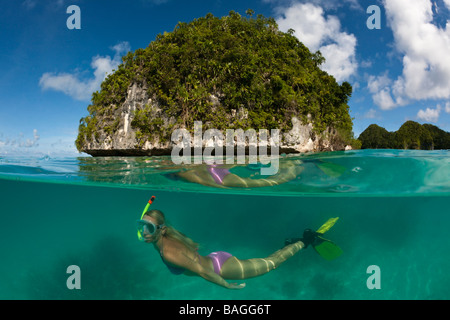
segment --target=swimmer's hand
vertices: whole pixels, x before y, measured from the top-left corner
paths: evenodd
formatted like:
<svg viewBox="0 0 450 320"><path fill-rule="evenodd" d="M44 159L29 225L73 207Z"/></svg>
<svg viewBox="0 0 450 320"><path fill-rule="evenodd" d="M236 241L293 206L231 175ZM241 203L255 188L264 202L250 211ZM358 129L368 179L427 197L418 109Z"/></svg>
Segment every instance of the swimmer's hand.
<svg viewBox="0 0 450 320"><path fill-rule="evenodd" d="M246 283L240 283L242 284L234 283L229 283L228 285L228 289L241 289L245 287L246 285Z"/></svg>

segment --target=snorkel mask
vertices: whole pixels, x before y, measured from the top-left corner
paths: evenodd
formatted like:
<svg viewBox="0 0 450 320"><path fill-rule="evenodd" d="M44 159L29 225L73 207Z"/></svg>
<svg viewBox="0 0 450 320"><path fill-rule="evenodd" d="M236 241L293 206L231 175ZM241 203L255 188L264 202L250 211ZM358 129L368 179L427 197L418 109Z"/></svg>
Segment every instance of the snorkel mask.
<svg viewBox="0 0 450 320"><path fill-rule="evenodd" d="M140 220L137 220L137 230L138 228L137 235L139 240L141 241L145 241L144 234L145 233L146 234L153 235L156 231L156 230L160 229L165 226L164 225L164 224L160 225L156 225L153 223L149 221L143 219L143 218L145 214L148 210L155 198L155 196L152 196L150 200L148 202L142 213Z"/></svg>

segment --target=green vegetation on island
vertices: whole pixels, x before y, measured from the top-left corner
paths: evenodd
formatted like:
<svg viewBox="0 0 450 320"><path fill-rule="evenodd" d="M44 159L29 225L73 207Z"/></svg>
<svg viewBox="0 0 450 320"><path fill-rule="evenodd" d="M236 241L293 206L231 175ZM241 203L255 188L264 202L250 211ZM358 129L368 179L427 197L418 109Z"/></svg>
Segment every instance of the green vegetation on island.
<svg viewBox="0 0 450 320"><path fill-rule="evenodd" d="M370 125L358 138L361 142L361 149L408 149L427 150L450 149L450 133L440 129L436 126L429 124L424 124L422 125L413 121L407 121L396 132L390 132L383 128L375 124Z"/></svg>
<svg viewBox="0 0 450 320"><path fill-rule="evenodd" d="M276 129L289 130L292 126L291 117L296 116L304 123L312 122L316 133L320 134L328 128L334 129L345 143L351 144L353 140L352 125L348 104L352 91L351 85L347 82L338 85L335 78L318 68L325 61L320 52L311 53L293 34L293 30L281 33L274 19L258 15L254 17L252 10L248 10L245 17L231 10L228 16L218 18L210 14L189 23L179 22L173 31L161 34L146 48L130 52L122 58L123 63L103 81L100 91L94 93L88 109L89 115L81 119L76 146L81 151L87 143L98 137L98 130L111 134L119 129L120 120L115 115L115 110L126 101L128 88L135 83L146 89L149 96L157 105L163 116L154 118L155 105L142 105L133 112L131 125L141 145L146 141L167 141L175 128L183 127L193 131L193 121L203 121L204 129L215 128L220 130L231 129ZM244 109L245 117L233 117L232 113Z"/></svg>

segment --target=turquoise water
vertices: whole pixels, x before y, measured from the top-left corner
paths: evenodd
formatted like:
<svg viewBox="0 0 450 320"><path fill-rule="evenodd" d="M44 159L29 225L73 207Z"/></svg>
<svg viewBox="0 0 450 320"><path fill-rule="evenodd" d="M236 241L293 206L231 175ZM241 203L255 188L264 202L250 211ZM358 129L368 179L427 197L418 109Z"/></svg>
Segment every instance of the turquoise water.
<svg viewBox="0 0 450 320"><path fill-rule="evenodd" d="M42 158L0 157L1 218L0 229L0 299L450 299L450 210L450 157L448 151L361 150L357 151L284 156L280 161L285 162L301 160L304 169L296 179L277 186L258 188L215 188L173 178L176 173L194 166L174 167L168 157L136 158ZM264 257L282 247L285 238L299 236L305 228L317 228L330 217L340 216L339 221L327 234L345 253L331 262L322 258L310 248L300 252L277 269L261 277L245 280L247 286L242 290L227 290L197 277L171 275L153 246L139 242L136 236L135 223L151 194L157 197L152 207L163 211L172 225L201 244L200 255L221 250L230 252L240 258ZM69 265L78 265L81 271L81 290L69 290L66 285ZM376 264L380 271L380 289L368 289L367 281L370 276L366 268Z"/></svg>

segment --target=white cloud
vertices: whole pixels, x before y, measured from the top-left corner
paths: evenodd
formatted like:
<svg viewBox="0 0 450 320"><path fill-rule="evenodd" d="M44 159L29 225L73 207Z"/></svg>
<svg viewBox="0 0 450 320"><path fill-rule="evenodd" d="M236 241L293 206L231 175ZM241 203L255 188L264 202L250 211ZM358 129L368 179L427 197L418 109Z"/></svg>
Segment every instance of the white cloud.
<svg viewBox="0 0 450 320"><path fill-rule="evenodd" d="M369 109L364 115L363 118L368 119L374 119L378 118L377 113L378 112L374 109L373 108Z"/></svg>
<svg viewBox="0 0 450 320"><path fill-rule="evenodd" d="M142 3L148 5L161 5L169 2L171 0L141 0Z"/></svg>
<svg viewBox="0 0 450 320"><path fill-rule="evenodd" d="M0 155L15 155L19 156L24 155L43 157L41 156L63 157L80 156L79 152L76 150L74 142L76 138L77 132L59 132L58 136L47 136L41 137L37 129L34 129L32 134L23 132L12 134L5 134L0 131Z"/></svg>
<svg viewBox="0 0 450 320"><path fill-rule="evenodd" d="M372 67L373 63L371 60L363 60L362 62L361 60L360 67L363 68L368 68Z"/></svg>
<svg viewBox="0 0 450 320"><path fill-rule="evenodd" d="M100 85L107 75L121 63L121 56L130 50L129 42L122 42L111 48L115 53L114 57L107 56L105 57L97 56L92 59L91 67L94 71L93 76L95 77L88 79L80 79L80 74L62 73L57 74L49 73L45 73L41 76L39 84L43 90L50 90L59 91L78 100L90 100L92 93L99 89Z"/></svg>
<svg viewBox="0 0 450 320"><path fill-rule="evenodd" d="M29 138L25 139L24 136L25 136L23 132L20 133L16 136L11 138L11 137L6 136L2 133L0 133L0 147L17 148L30 148L39 146L40 134L39 136L38 131L37 129L33 129L33 138L31 139Z"/></svg>
<svg viewBox="0 0 450 320"><path fill-rule="evenodd" d="M391 85L392 82L387 73L381 76L369 76L368 83L368 87L371 93L375 93Z"/></svg>
<svg viewBox="0 0 450 320"><path fill-rule="evenodd" d="M368 80L368 86L369 90L372 94L373 102L383 110L389 110L394 108L398 105L393 99L391 95L391 89L392 81L389 77L387 73L383 74L385 75L379 76L370 76Z"/></svg>
<svg viewBox="0 0 450 320"><path fill-rule="evenodd" d="M444 2L447 8L450 10L450 0L444 0Z"/></svg>
<svg viewBox="0 0 450 320"><path fill-rule="evenodd" d="M393 32L395 49L402 55L403 70L401 75L387 87L380 88L380 92L373 92L375 102L382 108L393 108L404 105L410 101L433 99L450 99L450 60L448 56L450 49L450 19L445 28L441 28L433 23L433 3L429 0L383 0L388 23ZM394 104L382 104L390 99ZM450 0L446 0L446 5L450 5ZM378 98L384 96L384 100ZM426 114L425 110L422 115Z"/></svg>
<svg viewBox="0 0 450 320"><path fill-rule="evenodd" d="M22 2L22 6L26 8L27 10L31 10L36 6L37 2L36 0L26 0Z"/></svg>
<svg viewBox="0 0 450 320"><path fill-rule="evenodd" d="M347 6L351 9L362 11L364 11L363 7L359 4L359 0L262 0L263 2L268 3L276 4L280 6L292 5L294 3L309 3L323 8L326 10L335 10L343 6Z"/></svg>
<svg viewBox="0 0 450 320"><path fill-rule="evenodd" d="M373 99L376 105L377 105L383 110L390 110L396 107L397 105L392 98L392 97L388 88L384 88L384 89L380 91L373 95Z"/></svg>
<svg viewBox="0 0 450 320"><path fill-rule="evenodd" d="M26 141L25 142L21 142L19 146L22 147L31 148L29 147L34 147L39 145L38 142L40 138L39 134L38 133L37 129L33 129L33 139L26 139Z"/></svg>
<svg viewBox="0 0 450 320"><path fill-rule="evenodd" d="M447 102L445 106L445 112L450 114L450 102Z"/></svg>
<svg viewBox="0 0 450 320"><path fill-rule="evenodd" d="M293 28L297 37L303 43L313 52L320 50L326 61L321 68L335 77L338 82L347 80L356 73L357 65L355 54L357 41L354 35L341 31L341 25L339 19L335 16L330 15L326 16L324 10L320 6L309 3L296 3L289 7L285 8L278 8L278 15L277 22L281 31L286 31Z"/></svg>
<svg viewBox="0 0 450 320"><path fill-rule="evenodd" d="M437 105L436 109L427 108L426 110L419 110L417 116L419 119L424 121L436 123L438 120L440 115L441 107L440 105Z"/></svg>

